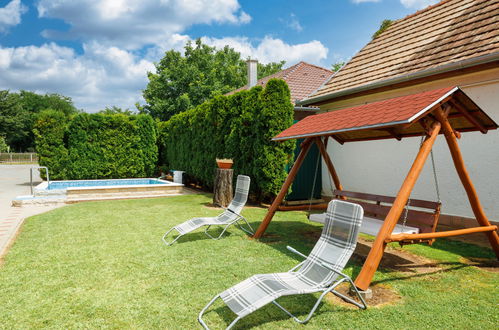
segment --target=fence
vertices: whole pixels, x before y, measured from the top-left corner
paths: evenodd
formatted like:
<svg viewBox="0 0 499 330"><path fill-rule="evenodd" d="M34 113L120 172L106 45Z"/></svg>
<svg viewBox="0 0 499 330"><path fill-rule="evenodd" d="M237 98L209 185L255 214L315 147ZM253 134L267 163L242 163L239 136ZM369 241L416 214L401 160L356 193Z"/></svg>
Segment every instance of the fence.
<svg viewBox="0 0 499 330"><path fill-rule="evenodd" d="M38 155L35 153L0 153L0 163L38 163Z"/></svg>

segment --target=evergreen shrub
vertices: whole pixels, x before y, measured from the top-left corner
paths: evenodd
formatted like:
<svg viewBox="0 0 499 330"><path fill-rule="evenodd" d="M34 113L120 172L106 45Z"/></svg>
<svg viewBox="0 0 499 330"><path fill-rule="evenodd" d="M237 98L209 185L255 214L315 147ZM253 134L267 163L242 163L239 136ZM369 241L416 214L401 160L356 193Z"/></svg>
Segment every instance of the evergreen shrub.
<svg viewBox="0 0 499 330"><path fill-rule="evenodd" d="M287 175L286 166L290 161L295 145L295 141L279 142L271 141L272 137L293 124L293 106L290 101L290 94L288 86L283 80L270 79L265 88L258 86L227 96L218 96L192 109L173 116L169 121L160 123L158 140L160 163L172 169L185 171L190 176L207 188L212 188L216 166L215 158L230 158L234 160L234 175L242 174L249 175L252 179L251 192L259 199L265 199L277 194Z"/></svg>

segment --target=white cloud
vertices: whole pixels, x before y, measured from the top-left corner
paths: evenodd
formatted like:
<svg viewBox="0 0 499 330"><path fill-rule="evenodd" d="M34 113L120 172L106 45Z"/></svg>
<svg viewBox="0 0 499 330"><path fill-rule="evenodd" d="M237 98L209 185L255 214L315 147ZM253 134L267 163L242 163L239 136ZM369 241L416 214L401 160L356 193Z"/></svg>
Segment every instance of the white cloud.
<svg viewBox="0 0 499 330"><path fill-rule="evenodd" d="M134 54L116 47L110 47L93 42L83 45L85 51L83 55L76 54L73 49L59 46L53 43L43 45L39 47L33 46L10 48L0 48L0 89L18 90L23 89L44 93L49 92L58 93L72 97L78 107L91 112L103 109L106 106L114 105L126 108L133 108L134 103L142 100L141 91L147 84L146 72L154 70L153 64L146 60L137 58Z"/></svg>
<svg viewBox="0 0 499 330"><path fill-rule="evenodd" d="M112 45L127 49L139 49L146 45L153 45L167 42L171 35L180 33L193 24L229 23L234 24L245 24L251 22L251 17L241 9L238 0L105 0L98 1L87 0L40 0L37 7L40 17L60 18L72 26L68 32L62 31L47 30L42 33L47 38L61 38L80 39L85 41L95 40L102 44Z"/></svg>
<svg viewBox="0 0 499 330"><path fill-rule="evenodd" d="M21 20L21 15L27 11L27 7L22 4L20 0L13 0L4 7L0 8L0 33L4 33L8 31L8 28L16 25L20 24Z"/></svg>
<svg viewBox="0 0 499 330"><path fill-rule="evenodd" d="M278 19L282 22L288 27L296 31L301 32L303 29L298 19L294 13L291 13L289 18L287 19Z"/></svg>
<svg viewBox="0 0 499 330"><path fill-rule="evenodd" d="M285 60L288 66L292 65L302 60L311 63L321 65L323 60L327 58L328 48L323 45L320 41L314 40L306 43L290 45L280 39L276 39L266 36L259 44L254 46L247 37L240 37L214 38L204 37L203 42L216 47L221 48L228 45L241 53L243 58L248 57L256 58L262 63L266 63Z"/></svg>
<svg viewBox="0 0 499 330"><path fill-rule="evenodd" d="M400 0L401 4L408 8L421 9L426 7L430 5L436 4L440 0Z"/></svg>
<svg viewBox="0 0 499 330"><path fill-rule="evenodd" d="M77 107L92 112L114 105L125 108L133 108L136 102L144 103L141 91L148 85L147 72L156 70L153 63L159 61L167 50L174 49L182 51L185 43L192 38L182 33L191 25L216 23L243 24L250 22L252 18L241 9L237 0L105 0L98 1L83 0L39 0L38 5L39 16L62 19L70 25L69 31L43 31L46 37L74 38L82 40L83 53L79 53L72 48L60 46L53 42L37 46L5 47L0 44L0 89L18 90L23 89L43 93L58 93L72 97ZM228 45L241 52L243 57L251 56L263 63L285 60L288 66L301 60L321 65L329 50L317 40L299 44L289 44L281 40L268 36L258 41L244 37L228 38L203 38L205 42L218 48ZM13 0L4 8L0 8L0 25L2 21L2 10L17 6L16 12L21 13L25 10L19 0ZM295 29L302 28L297 19Z"/></svg>

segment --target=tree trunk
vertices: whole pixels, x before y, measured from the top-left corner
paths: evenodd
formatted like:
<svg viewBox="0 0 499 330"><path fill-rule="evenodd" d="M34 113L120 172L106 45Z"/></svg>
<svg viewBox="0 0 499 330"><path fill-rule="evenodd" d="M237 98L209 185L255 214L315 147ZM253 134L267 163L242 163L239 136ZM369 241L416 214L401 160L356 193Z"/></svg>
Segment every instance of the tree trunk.
<svg viewBox="0 0 499 330"><path fill-rule="evenodd" d="M231 201L233 197L233 188L232 184L233 174L233 169L225 169L217 168L215 177L214 186L214 190L213 203L220 206L227 207Z"/></svg>

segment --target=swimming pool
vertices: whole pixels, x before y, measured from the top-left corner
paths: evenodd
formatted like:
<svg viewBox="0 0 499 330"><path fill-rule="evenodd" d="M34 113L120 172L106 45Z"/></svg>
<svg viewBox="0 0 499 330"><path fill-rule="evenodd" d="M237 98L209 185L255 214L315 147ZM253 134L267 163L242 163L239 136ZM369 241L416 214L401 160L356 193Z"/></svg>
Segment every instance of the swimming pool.
<svg viewBox="0 0 499 330"><path fill-rule="evenodd" d="M131 186L144 185L144 186L151 185L166 184L170 184L170 182L163 180L159 179L145 178L140 178L138 179L117 179L95 180L82 180L60 181L54 181L50 182L46 188L44 184L44 189L53 190L60 190L69 188L80 187L93 187L126 186L133 185Z"/></svg>
<svg viewBox="0 0 499 330"><path fill-rule="evenodd" d="M139 198L157 197L184 194L183 184L175 183L169 181L153 178L140 178L138 179L117 179L95 180L77 180L42 182L34 188L34 194L27 196L18 196L13 202L13 204L45 203L50 203L52 200L57 202L72 203L82 201L116 199Z"/></svg>

